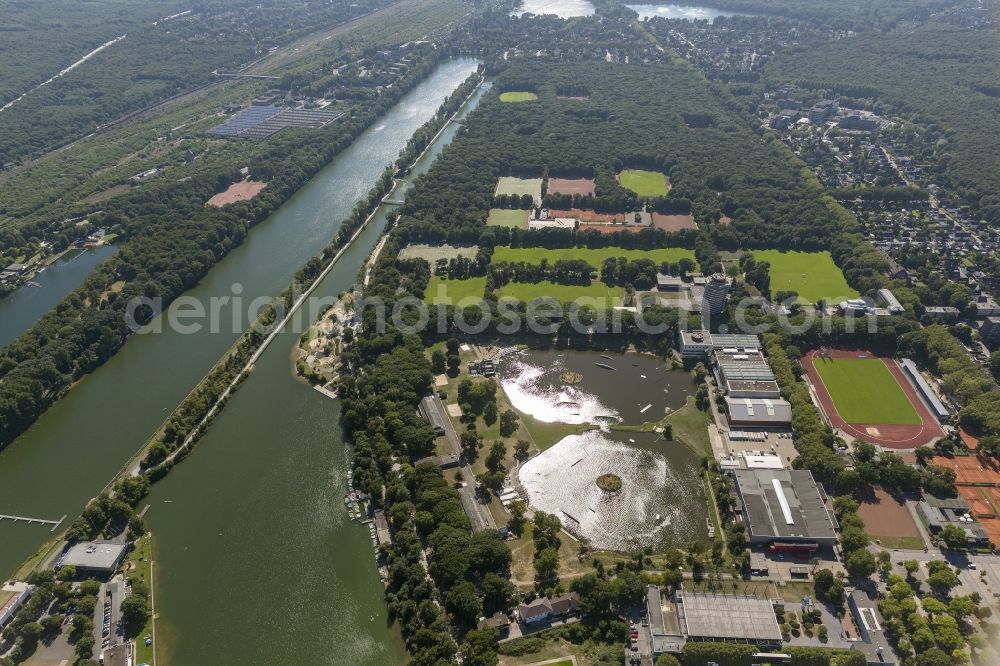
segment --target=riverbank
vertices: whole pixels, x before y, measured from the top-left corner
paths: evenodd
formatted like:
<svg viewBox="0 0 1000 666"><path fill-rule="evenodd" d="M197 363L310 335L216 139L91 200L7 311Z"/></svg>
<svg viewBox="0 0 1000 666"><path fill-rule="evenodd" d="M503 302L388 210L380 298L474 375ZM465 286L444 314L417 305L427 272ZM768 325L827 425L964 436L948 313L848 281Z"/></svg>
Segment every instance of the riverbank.
<svg viewBox="0 0 1000 666"><path fill-rule="evenodd" d="M147 500L153 507L145 520L157 536L157 658L177 663L228 662L380 665L405 662L405 652L397 630L388 617L367 531L356 527L344 505L350 454L339 434L340 403L317 393L290 373L289 352L301 338L298 332L285 329L258 360L254 369L216 418L191 457L153 487ZM390 220L385 207L379 211L316 289L317 298L334 297L350 289ZM452 126L413 169L412 178L420 175L457 130ZM408 176L399 184L403 191L411 183ZM260 575L262 561L272 573Z"/></svg>
<svg viewBox="0 0 1000 666"><path fill-rule="evenodd" d="M205 328L182 333L165 326L162 332L135 336L129 344L48 411L19 441L0 452L0 502L18 514L46 517L69 513L71 520L104 483L121 471L123 461L136 454L138 442L145 444L170 413L244 332ZM294 276L295 269L328 245L336 221L348 216L418 128L437 111L441 103L477 66L476 60L446 59L438 68L297 193L280 210L253 230L249 241L233 249L188 295L202 303L233 297L234 284L242 287L244 302L279 293ZM49 534L25 526L4 524L0 566L11 572L34 553ZM110 406L125 417L117 418L113 429L105 428ZM35 480L42 469L49 482L43 489ZM236 307L227 307L220 315L227 322Z"/></svg>

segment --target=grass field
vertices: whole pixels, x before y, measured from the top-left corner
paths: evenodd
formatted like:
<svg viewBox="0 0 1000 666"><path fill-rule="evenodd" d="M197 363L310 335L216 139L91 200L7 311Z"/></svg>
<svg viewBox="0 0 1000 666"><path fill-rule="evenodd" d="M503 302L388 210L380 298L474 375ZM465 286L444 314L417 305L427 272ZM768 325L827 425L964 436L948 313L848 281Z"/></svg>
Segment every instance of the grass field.
<svg viewBox="0 0 1000 666"><path fill-rule="evenodd" d="M610 287L600 282L593 282L588 286L574 285L562 285L547 281L542 281L537 283L509 283L500 288L499 298L509 297L528 303L538 298L552 298L564 303L568 303L583 297L598 299L605 299L604 303L598 302L595 307L609 307L622 304L621 289L614 287Z"/></svg>
<svg viewBox="0 0 1000 666"><path fill-rule="evenodd" d="M539 100L536 93L524 91L508 91L500 94L499 98L502 102L511 103L516 103L534 101Z"/></svg>
<svg viewBox="0 0 1000 666"><path fill-rule="evenodd" d="M499 209L495 208L490 210L487 222L487 226L499 226L517 228L523 229L527 228L528 215L527 211L523 210Z"/></svg>
<svg viewBox="0 0 1000 666"><path fill-rule="evenodd" d="M475 277L462 280L450 280L441 276L433 275L430 280L423 301L431 306L440 301L440 303L456 305L462 300L468 298L481 300L484 295L486 283L485 277ZM443 289L443 296L439 296L439 289Z"/></svg>
<svg viewBox="0 0 1000 666"><path fill-rule="evenodd" d="M541 201L542 178L536 178L527 179L512 177L499 177L495 193L498 195L511 195L522 196L527 194L532 196L536 205L540 205Z"/></svg>
<svg viewBox="0 0 1000 666"><path fill-rule="evenodd" d="M668 191L667 179L662 173L651 171L630 169L622 171L619 175L619 182L623 188L630 190L643 197L660 196L665 196Z"/></svg>
<svg viewBox="0 0 1000 666"><path fill-rule="evenodd" d="M895 378L880 359L841 358L829 359L815 358L814 364L835 405L837 412L846 422L855 424L918 425L922 422L913 406L898 384Z"/></svg>
<svg viewBox="0 0 1000 666"><path fill-rule="evenodd" d="M770 263L770 281L771 293L775 294L779 291L793 291L799 294L801 302L814 303L821 299L840 299L857 297L858 293L848 285L842 271L833 261L829 252L800 252L796 251L784 252L776 250L753 251L754 258L758 261L766 261Z"/></svg>
<svg viewBox="0 0 1000 666"><path fill-rule="evenodd" d="M535 266L546 258L551 265L558 260L583 259L596 269L600 268L604 260L610 257L625 257L630 261L643 258L649 259L657 263L668 262L674 263L685 257L695 260L693 251L685 248L661 248L650 250L636 250L611 247L593 249L589 248L575 248L551 249L538 247L524 248L514 248L507 246L497 246L492 257L492 262L524 262Z"/></svg>

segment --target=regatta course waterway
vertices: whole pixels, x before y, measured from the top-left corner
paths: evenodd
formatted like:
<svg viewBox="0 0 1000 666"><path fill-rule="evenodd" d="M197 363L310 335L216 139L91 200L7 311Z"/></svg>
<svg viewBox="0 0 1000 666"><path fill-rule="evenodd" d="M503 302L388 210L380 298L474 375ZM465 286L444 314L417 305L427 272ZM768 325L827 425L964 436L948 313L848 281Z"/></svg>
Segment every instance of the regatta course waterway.
<svg viewBox="0 0 1000 666"><path fill-rule="evenodd" d="M350 521L343 500L350 457L339 428L340 402L326 397L294 377L291 356L300 334L284 330L259 358L254 370L209 429L192 454L152 489L146 521L156 536L158 635L162 649L156 655L167 663L349 664L353 666L405 664L403 643L388 624L368 530ZM351 288L382 233L393 206L383 205L329 274L317 285L316 296L334 296ZM394 192L392 200L404 198L414 179L424 172L462 126L454 122L445 129ZM462 60L461 76L449 79L455 88L475 66L473 61ZM477 105L486 87L480 88L459 114L460 119Z"/></svg>
<svg viewBox="0 0 1000 666"><path fill-rule="evenodd" d="M130 458L243 331L232 329L182 334L165 327L162 333L135 336L107 363L85 379L0 454L0 513L72 520ZM477 66L475 59L453 58L443 63L268 219L253 229L244 243L230 252L189 295L203 301L232 295L238 283L245 304L259 296L274 296L291 281L296 271L332 239L340 225L402 149L413 132L431 117L443 101ZM282 513L280 505L267 506L269 513L250 514L243 506L253 493L272 486L280 469L267 466L238 487L228 485L241 465L257 462L274 446L284 449L283 464L289 464L308 447L301 427L323 436L330 461L346 461L346 454L337 446L336 405L288 377L288 344L273 346L258 366L258 372L274 363L275 353L286 362L281 380L264 381L268 394L255 409L285 418L286 414L270 411L294 394L293 403L305 408L314 397L321 401L309 424L296 421L301 415L289 414L277 441L260 429L250 430L235 453L229 450L224 464L212 469L212 488L192 488L190 493L231 490L241 518L268 525L268 538L277 546L284 530L324 531L317 506L310 513ZM255 600L267 609L266 632L263 625L250 626L248 604L233 604L232 589L209 589L203 579L194 593L182 593L187 606L207 607L210 595L218 595L232 613L215 619L236 636L241 626L276 650L287 641L316 643L277 613L282 599L260 595ZM0 523L0 570L11 572L50 536L47 528L6 521ZM243 552L228 551L233 569L263 595L266 574L282 577L285 586L308 575L267 561L260 542ZM323 284L348 276L353 279L382 229L380 224L370 226ZM161 548L194 548L192 529L223 501L212 496L212 507L201 506L186 518L191 521L177 543L169 543L169 528L160 540ZM323 460L306 457L302 468L294 471L300 483L320 469ZM234 517L221 518L212 535L240 528ZM227 644L221 663L232 663L240 646ZM381 610L380 595L354 601ZM351 549L350 535L335 538L336 549ZM244 389L249 396L261 384L255 373ZM174 472L199 467L195 454ZM243 557L254 560L253 572L238 567ZM204 663L209 652L199 652L197 658L176 663ZM458 128L453 125L437 142L443 146ZM337 562L323 559L315 563L332 571ZM162 603L168 608L174 595L164 589ZM241 392L233 401L234 408L246 401ZM149 513L155 527L160 505ZM163 576L169 576L169 557L165 557ZM212 449L211 436L198 449ZM324 616L320 609L312 608L312 617ZM213 542L213 548L223 550L225 542ZM324 510L344 512L341 504ZM314 558L326 557L326 552L314 551ZM177 478L164 483L176 489ZM305 488L294 500L305 500ZM222 322L232 317L224 308ZM350 598L338 602L350 608ZM435 150L424 157L428 164Z"/></svg>

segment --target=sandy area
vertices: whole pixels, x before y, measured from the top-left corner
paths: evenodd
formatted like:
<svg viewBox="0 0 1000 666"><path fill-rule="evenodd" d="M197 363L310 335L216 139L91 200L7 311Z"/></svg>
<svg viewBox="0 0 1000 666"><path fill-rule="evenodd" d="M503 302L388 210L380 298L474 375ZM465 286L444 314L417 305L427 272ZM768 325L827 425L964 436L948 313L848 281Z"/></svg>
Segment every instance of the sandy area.
<svg viewBox="0 0 1000 666"><path fill-rule="evenodd" d="M231 185L224 191L213 196L207 203L208 206L219 207L243 201L251 200L266 187L266 183L255 181L240 181Z"/></svg>

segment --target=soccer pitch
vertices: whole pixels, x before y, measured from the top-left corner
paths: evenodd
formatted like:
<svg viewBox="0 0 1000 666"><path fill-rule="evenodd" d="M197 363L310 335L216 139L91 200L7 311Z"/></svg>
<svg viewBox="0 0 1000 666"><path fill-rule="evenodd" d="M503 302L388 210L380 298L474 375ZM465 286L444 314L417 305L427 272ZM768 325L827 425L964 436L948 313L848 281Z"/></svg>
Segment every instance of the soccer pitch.
<svg viewBox="0 0 1000 666"><path fill-rule="evenodd" d="M619 182L623 188L630 190L643 197L660 196L665 196L668 191L667 180L663 173L643 170L624 170L619 175Z"/></svg>
<svg viewBox="0 0 1000 666"><path fill-rule="evenodd" d="M558 284L548 281L542 281L537 283L509 283L501 287L499 293L499 298L511 298L528 303L539 298L550 298L563 303L570 303L579 298L597 299L595 303L581 303L581 306L590 305L598 309L603 309L622 305L621 289L614 287L609 287L603 283L595 281L588 285L566 285Z"/></svg>
<svg viewBox="0 0 1000 666"><path fill-rule="evenodd" d="M486 277L474 277L466 279L454 279L450 280L441 276L433 275L428 284L424 297L424 302L429 305L441 304L450 305L458 305L460 301L467 298L477 301L483 300L486 284Z"/></svg>
<svg viewBox="0 0 1000 666"><path fill-rule="evenodd" d="M496 246L491 262L523 262L533 265L539 265L542 259L547 259L550 265L559 260L585 260L596 269L600 268L604 260L611 257L626 257L630 262L639 259L648 259L658 264L664 262L675 263L684 258L695 259L693 251L685 248L660 248L649 250L637 250L614 247L596 248L569 248L551 249L538 247L518 248L507 246Z"/></svg>
<svg viewBox="0 0 1000 666"><path fill-rule="evenodd" d="M487 226L500 226L523 229L527 228L528 218L528 213L526 210L514 209L503 209L495 208L490 210L487 222Z"/></svg>
<svg viewBox="0 0 1000 666"><path fill-rule="evenodd" d="M794 291L800 296L800 302L815 303L821 299L834 300L857 297L859 293L848 285L842 271L833 261L829 251L813 252L766 250L755 250L753 254L756 261L766 261L770 263L770 285L772 296L781 291Z"/></svg>
<svg viewBox="0 0 1000 666"><path fill-rule="evenodd" d="M538 97L536 93L524 91L508 91L500 94L499 98L502 102L509 103L516 103L534 101L538 99Z"/></svg>
<svg viewBox="0 0 1000 666"><path fill-rule="evenodd" d="M525 179L505 176L499 178L495 192L496 195L512 195L516 196L531 195L535 205L541 205L542 178Z"/></svg>
<svg viewBox="0 0 1000 666"><path fill-rule="evenodd" d="M918 425L923 422L907 396L900 387L895 377L880 359L843 358L825 359L815 357L812 361L833 401L837 412L846 423L855 424Z"/></svg>

